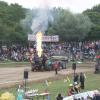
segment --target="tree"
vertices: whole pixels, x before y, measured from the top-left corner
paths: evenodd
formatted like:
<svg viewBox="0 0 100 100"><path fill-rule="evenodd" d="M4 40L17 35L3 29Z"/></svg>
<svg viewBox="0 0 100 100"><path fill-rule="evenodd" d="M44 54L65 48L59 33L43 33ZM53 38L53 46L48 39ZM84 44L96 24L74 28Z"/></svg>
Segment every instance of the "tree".
<svg viewBox="0 0 100 100"><path fill-rule="evenodd" d="M86 16L82 14L72 14L70 11L59 8L57 9L53 9L53 14L54 20L52 24L50 26L49 24L48 34L54 34L59 35L61 39L66 41L67 40L74 40L72 39L76 40L76 39L80 40L84 39L87 35L91 28L92 24L89 18Z"/></svg>
<svg viewBox="0 0 100 100"><path fill-rule="evenodd" d="M87 38L90 39L100 39L100 3L99 5L92 7L94 8L88 9L82 13L86 15L87 15L91 20L94 25L93 26L90 32L89 33Z"/></svg>
<svg viewBox="0 0 100 100"><path fill-rule="evenodd" d="M15 4L8 5L6 2L0 1L0 41L12 41L14 42L19 41L23 41L25 40L27 35L24 30L20 24L20 21L25 18L25 9L20 6L21 5Z"/></svg>

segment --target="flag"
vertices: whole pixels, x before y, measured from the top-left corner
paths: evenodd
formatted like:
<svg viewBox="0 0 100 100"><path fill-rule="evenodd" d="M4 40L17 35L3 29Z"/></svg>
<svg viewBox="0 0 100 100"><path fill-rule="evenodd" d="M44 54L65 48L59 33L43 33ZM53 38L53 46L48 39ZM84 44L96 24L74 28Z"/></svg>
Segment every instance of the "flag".
<svg viewBox="0 0 100 100"><path fill-rule="evenodd" d="M67 79L64 79L64 84L66 82L70 83L70 80L68 76L67 75Z"/></svg>
<svg viewBox="0 0 100 100"><path fill-rule="evenodd" d="M70 80L68 76L67 75L67 80L70 84Z"/></svg>
<svg viewBox="0 0 100 100"><path fill-rule="evenodd" d="M49 84L47 80L45 80L46 87L47 86L49 86Z"/></svg>
<svg viewBox="0 0 100 100"><path fill-rule="evenodd" d="M85 80L87 78L85 72L84 74Z"/></svg>
<svg viewBox="0 0 100 100"><path fill-rule="evenodd" d="M47 86L49 86L53 83L51 81L45 80L46 87Z"/></svg>
<svg viewBox="0 0 100 100"><path fill-rule="evenodd" d="M64 79L64 83L67 82L67 79Z"/></svg>

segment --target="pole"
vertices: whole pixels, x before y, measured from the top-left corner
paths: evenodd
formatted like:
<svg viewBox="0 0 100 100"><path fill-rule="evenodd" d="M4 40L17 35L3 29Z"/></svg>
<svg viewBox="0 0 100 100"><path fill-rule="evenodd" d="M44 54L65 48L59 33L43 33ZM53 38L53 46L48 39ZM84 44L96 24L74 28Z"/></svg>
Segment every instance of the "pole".
<svg viewBox="0 0 100 100"><path fill-rule="evenodd" d="M74 80L73 78L74 89L75 91L75 85L74 81L75 77L75 69L74 72ZM75 94L74 92L74 96L73 100L75 100Z"/></svg>
<svg viewBox="0 0 100 100"><path fill-rule="evenodd" d="M26 91L26 78L25 80L25 93Z"/></svg>
<svg viewBox="0 0 100 100"><path fill-rule="evenodd" d="M75 78L75 69L74 71L74 80Z"/></svg>
<svg viewBox="0 0 100 100"><path fill-rule="evenodd" d="M26 68L24 71L24 83L25 93L26 91L26 85L28 77L28 70Z"/></svg>

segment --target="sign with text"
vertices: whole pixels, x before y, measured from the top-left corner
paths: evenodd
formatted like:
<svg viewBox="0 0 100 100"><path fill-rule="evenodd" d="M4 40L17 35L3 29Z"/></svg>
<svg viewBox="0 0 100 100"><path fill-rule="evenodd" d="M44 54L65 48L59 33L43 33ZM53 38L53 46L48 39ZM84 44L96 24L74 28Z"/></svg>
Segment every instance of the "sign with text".
<svg viewBox="0 0 100 100"><path fill-rule="evenodd" d="M50 36L44 36L43 34L42 39L42 41L45 42L58 42L59 40L59 36L58 35ZM36 41L36 36L34 35L28 35L28 41Z"/></svg>

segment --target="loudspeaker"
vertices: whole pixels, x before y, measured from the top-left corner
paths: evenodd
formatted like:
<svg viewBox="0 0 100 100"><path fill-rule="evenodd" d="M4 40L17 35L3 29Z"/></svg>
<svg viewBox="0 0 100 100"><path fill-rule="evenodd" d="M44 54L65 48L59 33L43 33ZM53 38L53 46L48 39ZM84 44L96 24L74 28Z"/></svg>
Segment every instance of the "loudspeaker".
<svg viewBox="0 0 100 100"><path fill-rule="evenodd" d="M28 79L28 71L26 69L24 72L24 79Z"/></svg>
<svg viewBox="0 0 100 100"><path fill-rule="evenodd" d="M76 70L76 63L73 63L72 65L72 69L75 70Z"/></svg>

